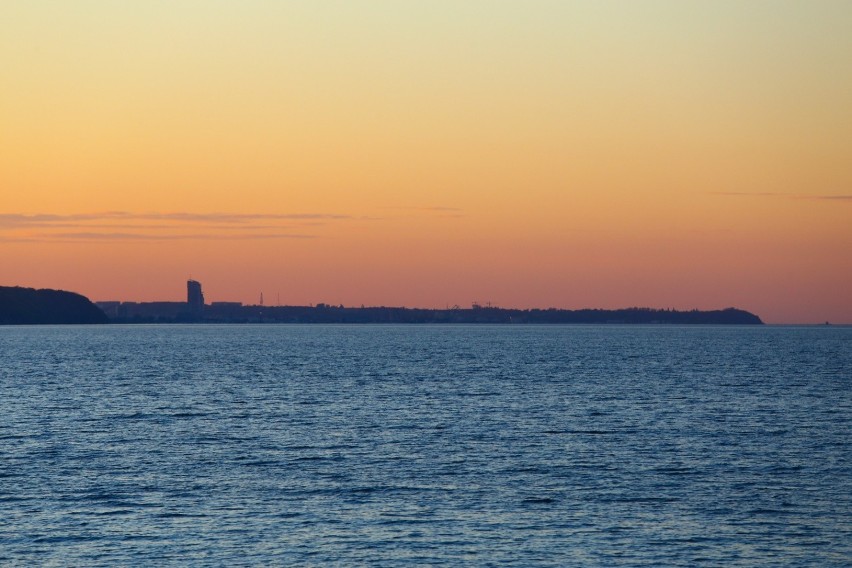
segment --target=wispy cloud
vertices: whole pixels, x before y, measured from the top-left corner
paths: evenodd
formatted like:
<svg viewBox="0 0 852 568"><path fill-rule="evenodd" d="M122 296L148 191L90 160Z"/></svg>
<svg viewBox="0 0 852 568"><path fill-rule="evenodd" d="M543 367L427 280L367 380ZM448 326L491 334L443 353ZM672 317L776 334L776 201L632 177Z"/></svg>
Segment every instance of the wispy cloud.
<svg viewBox="0 0 852 568"><path fill-rule="evenodd" d="M93 213L67 214L32 214L6 213L0 214L0 241L4 242L157 241L192 240L224 240L303 239L317 238L311 230L330 223L356 220L354 216L332 213L226 213L105 211Z"/></svg>
<svg viewBox="0 0 852 568"><path fill-rule="evenodd" d="M789 199L808 200L852 201L852 194L795 194L775 192L738 192L717 191L709 193L712 195L727 196L756 197L783 198Z"/></svg>
<svg viewBox="0 0 852 568"><path fill-rule="evenodd" d="M213 240L231 240L308 239L317 238L322 227L337 223L382 221L384 217L358 216L326 212L285 213L159 212L104 211L89 213L67 214L40 213L36 214L0 213L0 242L103 242ZM438 206L429 207L399 208L427 212L429 217L462 216L459 208Z"/></svg>
<svg viewBox="0 0 852 568"><path fill-rule="evenodd" d="M443 206L385 206L380 209L391 210L414 211L441 213L462 213L463 209L457 207Z"/></svg>
<svg viewBox="0 0 852 568"><path fill-rule="evenodd" d="M386 206L380 208L386 210L392 210L404 212L409 212L409 218L411 213L426 213L432 218L461 218L465 216L463 209L457 207L445 206Z"/></svg>
<svg viewBox="0 0 852 568"><path fill-rule="evenodd" d="M153 212L143 213L121 212L102 212L100 213L59 215L53 214L0 214L0 227L45 226L55 226L88 225L94 222L112 222L116 224L137 221L177 221L187 223L203 223L248 224L260 221L288 220L293 221L344 220L353 218L352 216L338 214L316 213L270 214L265 213L245 214L217 213L195 213L183 212L163 213Z"/></svg>
<svg viewBox="0 0 852 568"><path fill-rule="evenodd" d="M53 233L39 235L40 240L75 241L158 241L181 240L253 240L276 239L306 239L317 238L313 235L282 233L254 233L232 234L226 235L211 233L179 234L157 234L113 232L109 233L103 232L68 232L64 233Z"/></svg>
<svg viewBox="0 0 852 568"><path fill-rule="evenodd" d="M31 243L40 242L41 239L30 237L7 236L0 233L0 243Z"/></svg>
<svg viewBox="0 0 852 568"><path fill-rule="evenodd" d="M410 210L425 211L448 212L460 212L463 210L457 207L441 206L387 206L381 208L385 209Z"/></svg>
<svg viewBox="0 0 852 568"><path fill-rule="evenodd" d="M778 193L772 192L744 192L722 191L716 191L712 192L708 192L712 195L729 196L751 196L772 197L785 196L785 194Z"/></svg>

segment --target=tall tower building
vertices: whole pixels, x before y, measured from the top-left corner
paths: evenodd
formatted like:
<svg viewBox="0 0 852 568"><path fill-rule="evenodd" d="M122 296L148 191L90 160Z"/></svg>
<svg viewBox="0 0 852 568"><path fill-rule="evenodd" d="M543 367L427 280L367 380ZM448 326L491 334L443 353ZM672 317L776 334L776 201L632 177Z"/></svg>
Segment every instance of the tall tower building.
<svg viewBox="0 0 852 568"><path fill-rule="evenodd" d="M187 303L192 314L197 315L201 315L204 305L204 298L201 285L199 282L192 280L187 280Z"/></svg>

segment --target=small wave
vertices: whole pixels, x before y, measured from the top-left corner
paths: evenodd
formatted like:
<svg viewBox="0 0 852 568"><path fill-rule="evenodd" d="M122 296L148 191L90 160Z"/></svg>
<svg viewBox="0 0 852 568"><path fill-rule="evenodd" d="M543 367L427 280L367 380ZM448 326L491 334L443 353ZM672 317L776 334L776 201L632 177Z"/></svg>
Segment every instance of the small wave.
<svg viewBox="0 0 852 568"><path fill-rule="evenodd" d="M794 515L799 513L797 511L774 508L757 508L748 511L748 515L760 516L765 515Z"/></svg>
<svg viewBox="0 0 852 568"><path fill-rule="evenodd" d="M522 500L521 503L527 505L532 505L551 504L558 503L559 499L552 497L527 497Z"/></svg>
<svg viewBox="0 0 852 568"><path fill-rule="evenodd" d="M198 417L211 416L213 413L205 412L179 412L172 414L168 415L169 417L174 418L193 418Z"/></svg>
<svg viewBox="0 0 852 568"><path fill-rule="evenodd" d="M671 497L632 497L627 496L623 497L601 497L599 501L607 503L647 503L651 504L656 503L669 503L676 502L678 499Z"/></svg>
<svg viewBox="0 0 852 568"><path fill-rule="evenodd" d="M287 519L296 518L301 516L304 514L297 512L283 512L272 515L270 517L281 519Z"/></svg>
<svg viewBox="0 0 852 568"><path fill-rule="evenodd" d="M37 499L34 497L25 496L9 495L0 495L0 503L5 502L11 503L18 502L31 501Z"/></svg>
<svg viewBox="0 0 852 568"><path fill-rule="evenodd" d="M117 516L133 514L135 512L130 509L114 509L110 510L95 512L94 514L98 516Z"/></svg>
<svg viewBox="0 0 852 568"><path fill-rule="evenodd" d="M168 417L162 414L138 411L130 413L109 415L104 418L110 421L124 421L147 420L162 420Z"/></svg>
<svg viewBox="0 0 852 568"><path fill-rule="evenodd" d="M87 501L109 501L117 503L121 503L126 495L121 493L103 492L94 491L94 492L85 493L79 496L80 500ZM77 497L73 497L72 500L77 500Z"/></svg>
<svg viewBox="0 0 852 568"><path fill-rule="evenodd" d="M529 466L520 466L518 467L514 467L503 470L505 473L522 474L545 474L551 471L551 467Z"/></svg>
<svg viewBox="0 0 852 568"><path fill-rule="evenodd" d="M60 544L85 541L92 541L97 540L97 537L83 535L47 536L48 535L34 538L32 542L36 544Z"/></svg>
<svg viewBox="0 0 852 568"><path fill-rule="evenodd" d="M155 514L154 516L160 518L203 518L207 516L205 514L187 513L175 511L166 511Z"/></svg>
<svg viewBox="0 0 852 568"><path fill-rule="evenodd" d="M685 467L669 466L661 467L653 469L654 472L672 476L696 475L702 472L692 468Z"/></svg>
<svg viewBox="0 0 852 568"><path fill-rule="evenodd" d="M245 461L241 462L241 465L257 467L264 467L277 466L282 465L282 462L278 460L255 460L251 461Z"/></svg>
<svg viewBox="0 0 852 568"><path fill-rule="evenodd" d="M377 524L387 526L409 526L435 524L440 524L441 521L437 521L433 519L412 517L410 516L395 516L385 514L381 520L377 521Z"/></svg>
<svg viewBox="0 0 852 568"><path fill-rule="evenodd" d="M345 457L341 455L332 455L330 456L300 456L292 458L291 457L292 461L301 462L337 462L344 461Z"/></svg>

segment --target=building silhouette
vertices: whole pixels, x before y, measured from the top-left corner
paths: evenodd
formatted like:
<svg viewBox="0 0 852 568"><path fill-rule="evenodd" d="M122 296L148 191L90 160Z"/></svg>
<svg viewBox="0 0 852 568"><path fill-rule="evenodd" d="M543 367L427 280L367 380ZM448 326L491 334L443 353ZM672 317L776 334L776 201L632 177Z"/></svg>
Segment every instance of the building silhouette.
<svg viewBox="0 0 852 568"><path fill-rule="evenodd" d="M198 316L202 314L204 306L204 298L201 285L200 283L194 280L187 280L187 303L190 311L193 315Z"/></svg>

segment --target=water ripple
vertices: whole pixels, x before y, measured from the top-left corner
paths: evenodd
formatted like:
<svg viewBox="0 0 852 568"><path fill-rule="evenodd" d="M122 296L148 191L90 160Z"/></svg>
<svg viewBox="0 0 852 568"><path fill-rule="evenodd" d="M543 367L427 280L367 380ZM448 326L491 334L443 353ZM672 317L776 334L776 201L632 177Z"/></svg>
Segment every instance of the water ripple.
<svg viewBox="0 0 852 568"><path fill-rule="evenodd" d="M196 326L21 327L0 329L0 565L122 565L641 566L852 566L852 329L571 326Z"/></svg>

